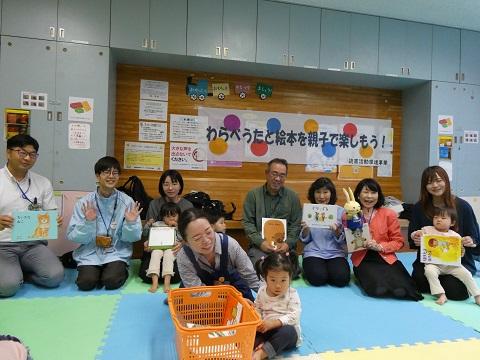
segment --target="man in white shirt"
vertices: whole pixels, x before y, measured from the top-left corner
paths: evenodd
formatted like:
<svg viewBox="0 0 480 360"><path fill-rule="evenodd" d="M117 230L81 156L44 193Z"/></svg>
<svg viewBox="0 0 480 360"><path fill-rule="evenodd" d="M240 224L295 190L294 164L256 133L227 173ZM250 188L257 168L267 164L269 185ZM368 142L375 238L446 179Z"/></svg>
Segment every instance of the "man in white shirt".
<svg viewBox="0 0 480 360"><path fill-rule="evenodd" d="M34 210L52 210L57 208L54 198L52 186L49 180L40 175L30 171L38 157L39 143L29 135L17 135L7 140L7 163L0 171L0 297L6 297L13 296L18 290L24 281L24 277L36 284L46 287L57 287L63 279L64 275L63 266L53 252L47 248L47 241L12 242L13 211ZM61 224L62 218L58 217L57 222Z"/></svg>

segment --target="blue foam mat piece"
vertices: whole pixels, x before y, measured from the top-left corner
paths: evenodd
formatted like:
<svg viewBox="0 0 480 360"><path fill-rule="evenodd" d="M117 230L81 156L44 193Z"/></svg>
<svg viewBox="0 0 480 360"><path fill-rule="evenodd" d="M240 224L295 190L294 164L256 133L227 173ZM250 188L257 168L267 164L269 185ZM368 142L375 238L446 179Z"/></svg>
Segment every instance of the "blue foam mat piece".
<svg viewBox="0 0 480 360"><path fill-rule="evenodd" d="M117 306L117 311L111 323L110 331L105 338L105 344L98 359L105 360L130 359L142 360L153 359L177 359L175 346L174 327L169 314L168 306L163 303L165 296L162 292L153 294L124 294L119 302Z"/></svg>

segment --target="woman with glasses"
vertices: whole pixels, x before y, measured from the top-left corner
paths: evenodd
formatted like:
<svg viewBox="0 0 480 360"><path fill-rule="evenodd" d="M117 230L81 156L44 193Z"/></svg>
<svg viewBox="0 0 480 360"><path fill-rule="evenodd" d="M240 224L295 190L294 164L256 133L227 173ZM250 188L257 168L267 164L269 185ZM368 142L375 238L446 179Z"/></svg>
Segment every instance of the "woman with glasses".
<svg viewBox="0 0 480 360"><path fill-rule="evenodd" d="M455 208L457 213L457 228L456 232L462 236L462 243L465 249L465 253L461 261L462 265L475 276L476 270L474 255L480 255L480 239L478 223L472 208L466 201L452 194L448 175L442 167L438 166L429 166L422 172L420 199L415 205L412 212L412 217L409 224L408 233L410 247L417 249L417 258L413 264L413 269L412 276L416 282L418 290L424 293L430 293L429 284L424 273L424 264L420 262L420 253L419 249L421 237L420 232L415 232L425 226L432 226L434 207L451 208ZM440 275L439 278L441 284L445 291L445 295L448 299L457 300L466 300L469 296L468 291L463 283L452 275Z"/></svg>
<svg viewBox="0 0 480 360"><path fill-rule="evenodd" d="M158 189L160 197L151 201L146 216L147 221L144 226L143 233L144 238L148 236L150 227L156 222L162 220L160 217L160 211L163 205L167 203L172 203L178 205L183 213L184 210L194 207L192 203L181 196L184 186L183 178L177 170L170 169L165 171L164 171L159 180ZM147 276L147 272L151 257L151 253L148 249L148 247L144 247L144 251L142 257L141 264L138 275L146 283L152 284L152 278ZM178 272L176 261L174 263L174 275L172 276L171 283L178 283L180 279ZM174 252L178 251L178 247L177 247ZM161 283L164 280L159 279Z"/></svg>
<svg viewBox="0 0 480 360"><path fill-rule="evenodd" d="M97 161L94 168L98 184L97 190L86 195L77 202L67 230L67 236L69 240L79 243L80 247L73 252L73 256L77 263L78 276L76 282L79 289L86 291L105 286L108 291L119 288L123 285L128 277L128 266L132 251L132 243L141 238L140 206L124 193L116 190L120 172L120 165L117 159L107 156Z"/></svg>
<svg viewBox="0 0 480 360"><path fill-rule="evenodd" d="M177 256L177 262L182 282L184 287L190 287L208 285L230 284L240 291L244 297L253 301L251 290L258 291L259 281L248 256L236 240L222 233L216 233L213 229L204 212L199 209L193 208L187 210L182 213L179 220L178 229L185 243Z"/></svg>

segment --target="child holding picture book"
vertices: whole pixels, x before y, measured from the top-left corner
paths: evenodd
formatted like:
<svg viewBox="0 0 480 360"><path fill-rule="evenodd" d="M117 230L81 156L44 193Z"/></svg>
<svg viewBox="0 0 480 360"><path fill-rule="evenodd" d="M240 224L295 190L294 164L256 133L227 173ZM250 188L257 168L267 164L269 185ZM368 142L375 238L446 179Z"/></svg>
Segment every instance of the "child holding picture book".
<svg viewBox="0 0 480 360"><path fill-rule="evenodd" d="M161 250L152 250L148 269L147 270L147 276L152 278L152 284L148 291L153 293L157 291L158 287L161 263L163 257L162 276L164 283L164 292L168 293L170 289L170 283L171 279L174 274L174 264L175 256L173 246L172 248ZM161 207L159 217L163 220L152 223L152 227L163 227L167 226L176 228L181 211L180 207L176 204L171 202L167 202ZM144 242L144 247L149 248L149 240ZM180 241L177 236L175 242L175 246L179 245Z"/></svg>
<svg viewBox="0 0 480 360"><path fill-rule="evenodd" d="M474 298L476 304L480 306L480 290L470 272L463 266L444 265L427 263L424 268L425 275L429 283L432 295L437 297L436 303L442 305L448 300L446 296L445 291L441 285L439 280L439 276L449 274L454 276L464 283L468 291ZM426 226L421 229L416 231L411 234L412 238L425 235L438 235L452 237L457 237L461 239L460 235L451 228L455 228L457 217L455 208L447 208L433 207L433 226ZM464 253L464 249L462 246L462 257Z"/></svg>
<svg viewBox="0 0 480 360"><path fill-rule="evenodd" d="M256 360L272 358L285 350L294 348L300 344L301 340L300 318L301 310L301 306L300 299L296 290L289 285L293 274L293 268L288 255L275 252L260 260L259 267L259 274L265 281L259 290L255 302L255 308L260 315L263 321L257 328L257 331L252 359Z"/></svg>

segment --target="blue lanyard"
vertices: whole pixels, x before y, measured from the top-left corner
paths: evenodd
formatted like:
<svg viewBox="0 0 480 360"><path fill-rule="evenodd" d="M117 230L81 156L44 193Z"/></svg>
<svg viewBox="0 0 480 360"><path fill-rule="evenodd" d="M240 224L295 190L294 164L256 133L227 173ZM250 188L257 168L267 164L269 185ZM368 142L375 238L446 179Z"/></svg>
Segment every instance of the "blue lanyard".
<svg viewBox="0 0 480 360"><path fill-rule="evenodd" d="M28 192L31 186L31 180L29 177L28 182L28 187L26 191L23 191L23 190L18 182L16 180L15 182L22 195L21 198L28 201L31 204L36 206L37 204L37 199L38 198L34 197L33 201L26 195Z"/></svg>
<svg viewBox="0 0 480 360"><path fill-rule="evenodd" d="M113 211L111 219L110 219L108 227L104 219L102 212L101 212L97 197L97 194L95 194L95 199L98 211L100 215L105 227L107 231L107 234L105 235L109 236L109 233L112 222L115 216L115 212L117 207L118 197L118 190L116 193L116 197Z"/></svg>

